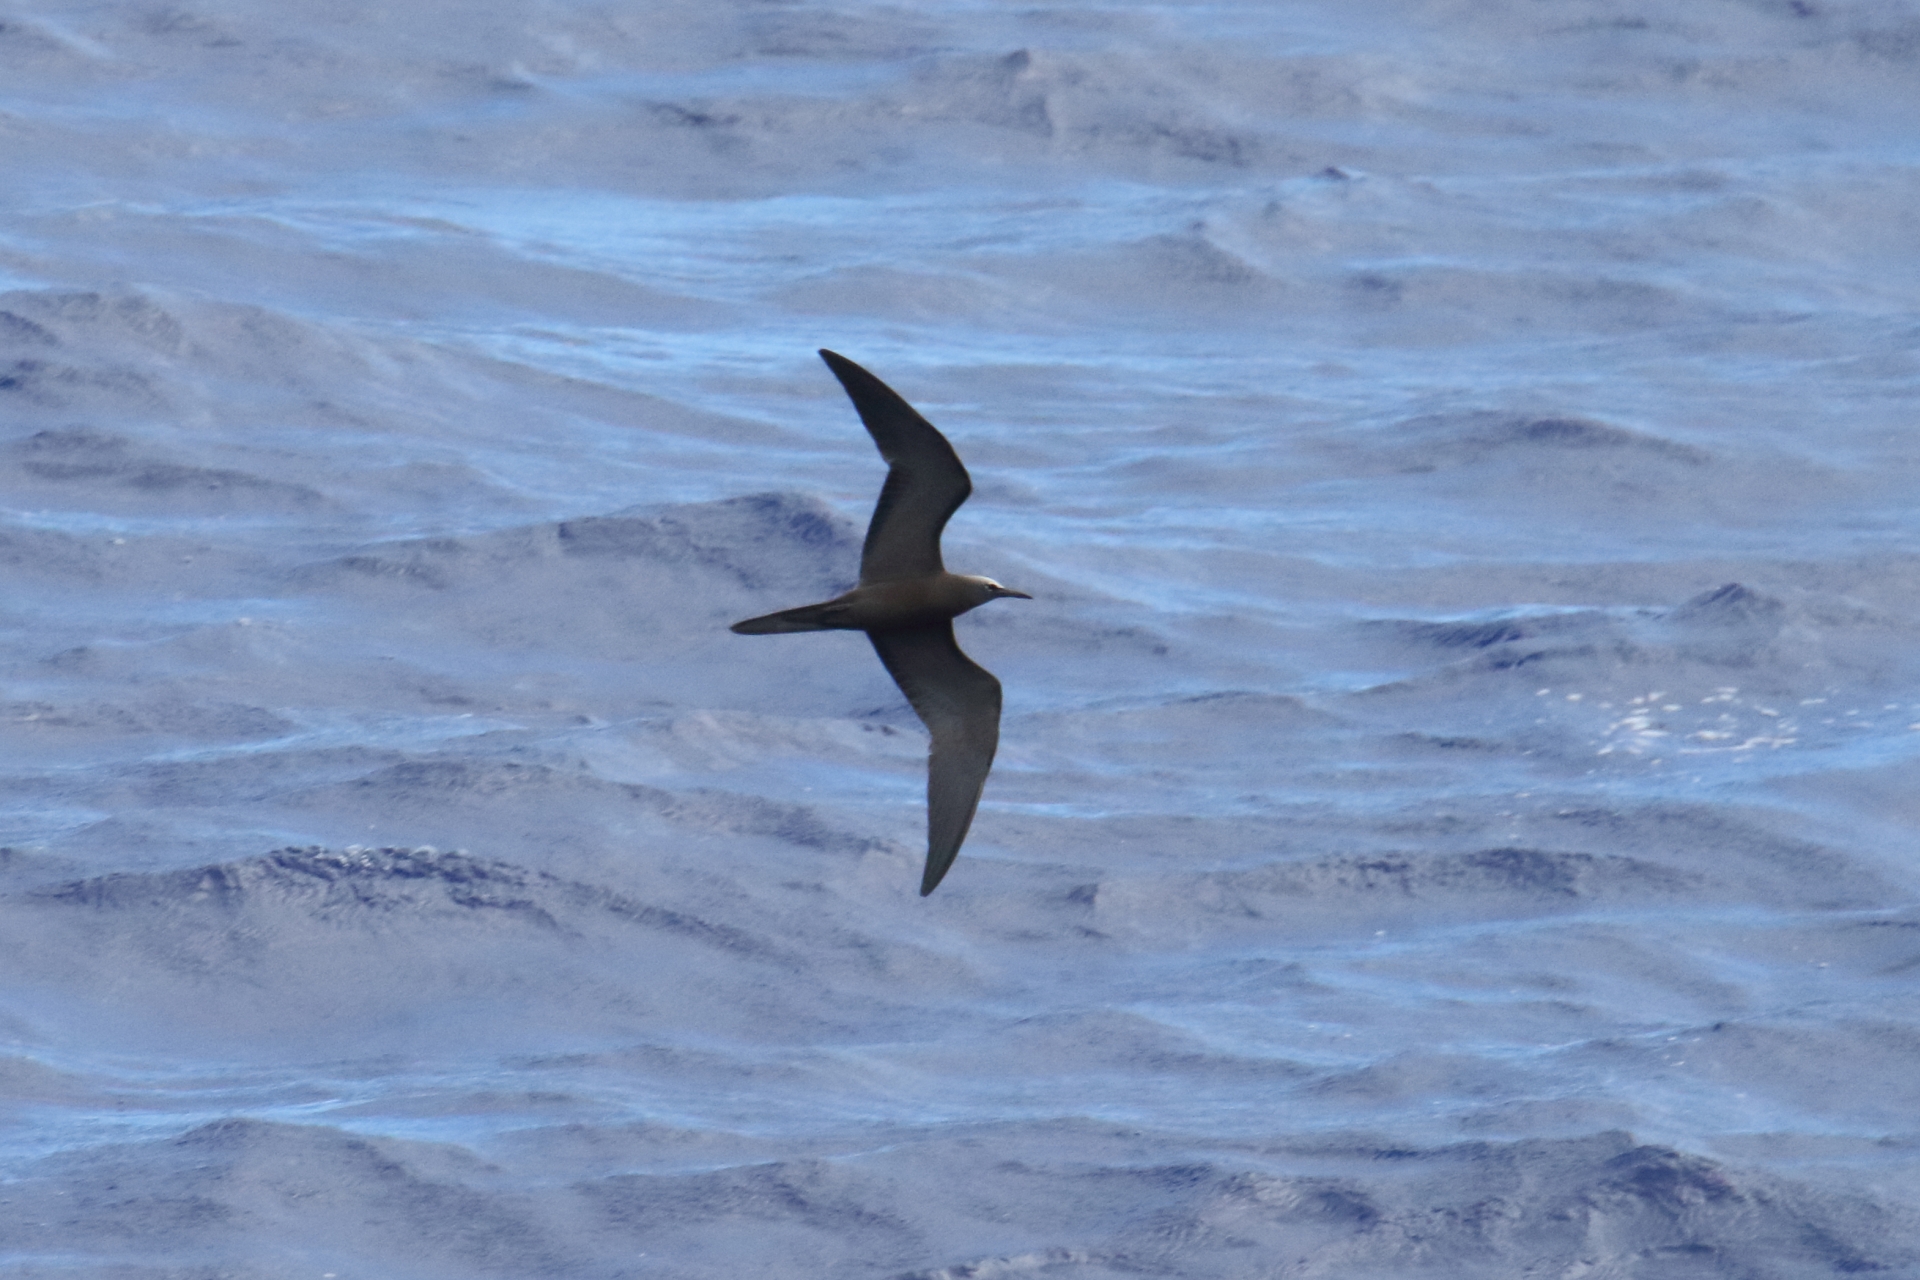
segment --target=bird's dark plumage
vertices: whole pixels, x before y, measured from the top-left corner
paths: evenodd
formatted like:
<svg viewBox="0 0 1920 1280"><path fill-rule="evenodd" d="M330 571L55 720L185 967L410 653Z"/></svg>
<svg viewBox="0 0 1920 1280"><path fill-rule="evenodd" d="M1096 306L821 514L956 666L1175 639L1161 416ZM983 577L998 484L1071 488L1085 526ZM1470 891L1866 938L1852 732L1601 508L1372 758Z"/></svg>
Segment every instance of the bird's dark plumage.
<svg viewBox="0 0 1920 1280"><path fill-rule="evenodd" d="M986 578L945 572L939 541L946 522L971 493L970 477L946 438L894 391L862 367L830 350L819 353L844 387L890 470L865 537L859 586L835 599L734 623L736 634L765 634L834 629L862 630L932 736L928 777L928 852L920 894L929 895L949 870L970 827L997 748L1002 699L1000 682L958 649L951 619L997 597L1031 598Z"/></svg>
<svg viewBox="0 0 1920 1280"><path fill-rule="evenodd" d="M970 477L946 438L886 384L857 364L824 348L818 353L841 382L890 470L872 517L863 547L860 580L863 584L944 573L939 539L947 521L972 492Z"/></svg>
<svg viewBox="0 0 1920 1280"><path fill-rule="evenodd" d="M876 652L927 728L932 739L928 779L928 851L920 895L930 894L951 867L972 820L997 748L1002 701L1001 683L959 650L950 621L922 627L868 633Z"/></svg>

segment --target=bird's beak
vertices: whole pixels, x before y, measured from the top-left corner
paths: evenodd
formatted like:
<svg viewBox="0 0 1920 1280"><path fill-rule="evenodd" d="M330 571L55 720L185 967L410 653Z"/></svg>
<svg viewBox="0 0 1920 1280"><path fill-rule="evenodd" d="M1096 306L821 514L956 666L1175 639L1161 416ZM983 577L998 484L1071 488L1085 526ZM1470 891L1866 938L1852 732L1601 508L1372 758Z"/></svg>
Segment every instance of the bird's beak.
<svg viewBox="0 0 1920 1280"><path fill-rule="evenodd" d="M1025 599L1034 599L1030 594L1002 587L997 589L997 595L1000 597L1005 597Z"/></svg>

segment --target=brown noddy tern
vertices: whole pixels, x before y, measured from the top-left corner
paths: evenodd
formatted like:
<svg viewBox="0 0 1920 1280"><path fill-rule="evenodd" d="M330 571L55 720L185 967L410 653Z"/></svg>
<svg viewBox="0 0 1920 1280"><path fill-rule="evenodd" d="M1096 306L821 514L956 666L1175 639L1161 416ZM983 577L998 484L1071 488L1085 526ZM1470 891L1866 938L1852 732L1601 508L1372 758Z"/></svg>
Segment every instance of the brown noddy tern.
<svg viewBox="0 0 1920 1280"><path fill-rule="evenodd" d="M859 365L833 351L818 352L845 389L889 469L865 537L858 586L837 598L738 622L730 630L749 635L825 630L865 630L879 657L931 735L928 780L928 852L920 894L929 895L951 867L972 820L997 747L1002 699L1000 682L959 650L952 619L996 598L1033 598L985 577L946 572L939 542L947 521L972 492L969 475L946 438L892 389Z"/></svg>

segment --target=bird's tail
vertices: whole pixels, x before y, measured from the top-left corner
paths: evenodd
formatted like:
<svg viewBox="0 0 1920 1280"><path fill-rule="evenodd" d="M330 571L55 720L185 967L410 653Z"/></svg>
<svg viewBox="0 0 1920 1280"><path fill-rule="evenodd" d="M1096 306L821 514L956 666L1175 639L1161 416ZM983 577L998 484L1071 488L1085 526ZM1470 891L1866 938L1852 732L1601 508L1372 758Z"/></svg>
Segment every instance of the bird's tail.
<svg viewBox="0 0 1920 1280"><path fill-rule="evenodd" d="M842 624L833 620L846 612L845 606L825 602L785 610L735 623L730 629L736 634L751 635L774 634L837 629L843 629Z"/></svg>

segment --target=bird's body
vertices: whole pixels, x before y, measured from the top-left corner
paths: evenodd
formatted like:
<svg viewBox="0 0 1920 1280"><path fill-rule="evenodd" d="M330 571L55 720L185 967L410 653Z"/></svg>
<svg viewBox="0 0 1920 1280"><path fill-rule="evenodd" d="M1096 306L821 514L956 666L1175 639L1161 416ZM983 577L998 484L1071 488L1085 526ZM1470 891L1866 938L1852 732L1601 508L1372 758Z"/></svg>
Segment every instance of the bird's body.
<svg viewBox="0 0 1920 1280"><path fill-rule="evenodd" d="M813 605L803 606L735 624L731 629L740 634L767 634L822 630L848 630L877 631L901 629L946 622L990 600L1013 594L984 577L946 573L924 576L861 585L833 599Z"/></svg>
<svg viewBox="0 0 1920 1280"><path fill-rule="evenodd" d="M971 492L971 480L947 440L905 401L869 372L834 352L819 352L843 385L890 469L864 543L859 586L833 599L734 623L733 632L752 635L824 630L865 630L881 659L931 734L928 797L929 847L921 894L930 894L951 865L969 827L997 747L1001 702L999 681L960 652L953 635L952 619L995 598L1032 598L981 576L948 574L941 559L939 539L946 522Z"/></svg>

